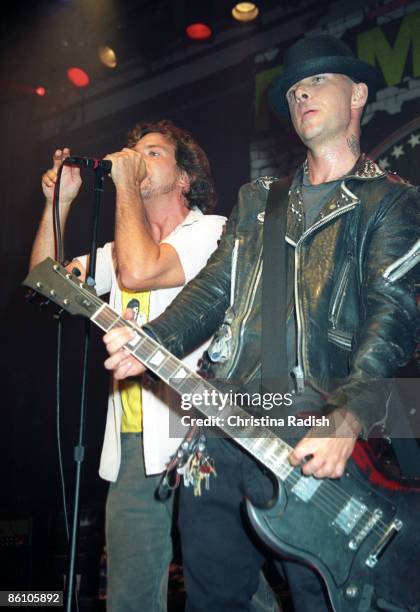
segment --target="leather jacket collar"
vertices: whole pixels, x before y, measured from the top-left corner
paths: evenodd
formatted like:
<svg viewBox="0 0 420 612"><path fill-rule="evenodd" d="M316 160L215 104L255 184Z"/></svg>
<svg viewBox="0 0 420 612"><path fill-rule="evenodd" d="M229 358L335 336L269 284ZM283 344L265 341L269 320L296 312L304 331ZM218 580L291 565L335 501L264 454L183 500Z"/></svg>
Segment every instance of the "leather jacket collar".
<svg viewBox="0 0 420 612"><path fill-rule="evenodd" d="M376 179L385 176L385 172L373 161L364 154L362 154L351 171L344 176L340 184L328 200L327 206L322 209L315 223L316 224L327 221L331 215L335 216L343 211L343 213L350 204L352 207L359 202L358 198L347 188L346 183L349 179L368 180ZM298 170L293 181L289 194L289 201L287 231L287 240L295 246L305 233L303 201L301 194L304 169L305 163Z"/></svg>

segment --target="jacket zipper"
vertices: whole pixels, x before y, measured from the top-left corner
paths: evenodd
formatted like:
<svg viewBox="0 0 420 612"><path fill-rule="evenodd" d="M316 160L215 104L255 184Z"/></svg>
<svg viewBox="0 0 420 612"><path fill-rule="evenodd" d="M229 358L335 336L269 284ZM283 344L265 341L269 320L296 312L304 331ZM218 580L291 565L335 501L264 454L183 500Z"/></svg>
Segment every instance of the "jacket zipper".
<svg viewBox="0 0 420 612"><path fill-rule="evenodd" d="M350 262L346 261L342 275L337 290L331 310L330 321L334 329L335 329L340 311L344 300L345 289L348 283L348 271L350 266Z"/></svg>
<svg viewBox="0 0 420 612"><path fill-rule="evenodd" d="M239 244L239 238L236 238L235 241L233 250L232 254L231 267L231 280L230 303L231 308L234 302L235 294L236 277L237 263Z"/></svg>
<svg viewBox="0 0 420 612"><path fill-rule="evenodd" d="M305 373L303 363L303 358L305 338L304 333L304 325L298 299L299 295L298 276L300 267L299 264L299 253L303 240L308 236L328 222L346 212L354 208L360 201L351 191L347 189L343 182L342 189L352 198L353 202L343 207L327 216L312 226L305 232L301 236L297 243L295 251L295 276L294 280L295 298L295 304L297 328L297 365L294 369L298 392L304 391Z"/></svg>
<svg viewBox="0 0 420 612"><path fill-rule="evenodd" d="M238 335L238 339L233 353L231 366L226 375L227 379L231 375L237 363L237 358L239 354L239 349L243 336L245 325L249 317L256 292L262 272L262 246L261 248L258 257L257 265L254 273L252 282L251 282L246 301L244 313L240 326L240 329Z"/></svg>
<svg viewBox="0 0 420 612"><path fill-rule="evenodd" d="M383 276L384 279L390 282L394 282L398 280L413 268L420 260L420 240L418 240L408 252L394 262L384 271Z"/></svg>

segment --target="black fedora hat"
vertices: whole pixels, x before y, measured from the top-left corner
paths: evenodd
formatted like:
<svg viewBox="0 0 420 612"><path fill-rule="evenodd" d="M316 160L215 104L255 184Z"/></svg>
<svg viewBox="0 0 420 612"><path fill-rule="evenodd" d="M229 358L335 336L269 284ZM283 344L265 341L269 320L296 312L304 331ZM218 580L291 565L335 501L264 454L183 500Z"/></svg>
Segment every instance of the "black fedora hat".
<svg viewBox="0 0 420 612"><path fill-rule="evenodd" d="M320 34L306 37L301 39L287 49L284 57L282 74L276 79L270 87L268 94L268 100L271 107L281 115L288 115L288 106L285 96L290 87L299 81L310 76L323 73L330 73L343 74L358 82L363 82L368 84L370 94L379 89L382 83L382 77L378 70L369 64L356 58L348 46L340 40L329 34Z"/></svg>

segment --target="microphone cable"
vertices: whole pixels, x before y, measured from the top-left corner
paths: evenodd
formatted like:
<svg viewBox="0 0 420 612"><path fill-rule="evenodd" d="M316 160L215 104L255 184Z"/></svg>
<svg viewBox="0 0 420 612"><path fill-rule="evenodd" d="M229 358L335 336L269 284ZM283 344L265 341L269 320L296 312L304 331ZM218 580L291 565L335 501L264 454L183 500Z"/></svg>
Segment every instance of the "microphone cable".
<svg viewBox="0 0 420 612"><path fill-rule="evenodd" d="M63 514L65 533L67 542L70 543L70 533L67 496L63 462L63 456L61 436L61 385L63 328L61 312L58 312L54 317L57 321L57 338L56 383L55 387L56 403L56 430L57 452L63 510ZM54 190L53 203L53 225L55 252L55 260L64 265L64 258L63 240L61 228L59 200L61 179L64 164L61 164L57 172L57 178ZM74 586L74 599L77 612L79 612L79 602L78 598L77 585Z"/></svg>
<svg viewBox="0 0 420 612"><path fill-rule="evenodd" d="M59 168L57 174L57 178L54 190L53 203L53 219L54 229L55 251L55 259L61 264L63 264L64 253L63 252L63 245L60 219L59 200L61 177L64 165L63 163Z"/></svg>

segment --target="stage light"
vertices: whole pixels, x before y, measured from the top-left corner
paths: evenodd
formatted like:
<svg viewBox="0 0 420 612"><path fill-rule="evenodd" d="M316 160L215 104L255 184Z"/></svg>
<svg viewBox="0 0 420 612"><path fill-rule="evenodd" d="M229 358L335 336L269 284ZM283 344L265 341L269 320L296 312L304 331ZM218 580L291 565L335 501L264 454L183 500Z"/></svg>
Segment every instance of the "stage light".
<svg viewBox="0 0 420 612"><path fill-rule="evenodd" d="M232 10L232 16L237 20L243 22L250 22L256 19L259 13L259 9L254 3L250 2L241 2L236 4Z"/></svg>
<svg viewBox="0 0 420 612"><path fill-rule="evenodd" d="M107 46L98 46L98 55L100 60L102 64L109 68L115 68L117 65L117 60L115 51L111 47Z"/></svg>
<svg viewBox="0 0 420 612"><path fill-rule="evenodd" d="M197 41L202 41L209 40L212 35L212 30L210 26L204 23L194 23L187 26L185 31L187 36L192 40Z"/></svg>
<svg viewBox="0 0 420 612"><path fill-rule="evenodd" d="M46 89L42 86L38 86L34 91L35 94L41 97L45 96L46 92Z"/></svg>
<svg viewBox="0 0 420 612"><path fill-rule="evenodd" d="M90 81L88 74L80 68L76 67L72 67L67 70L67 76L71 83L77 87L82 88L88 86Z"/></svg>

